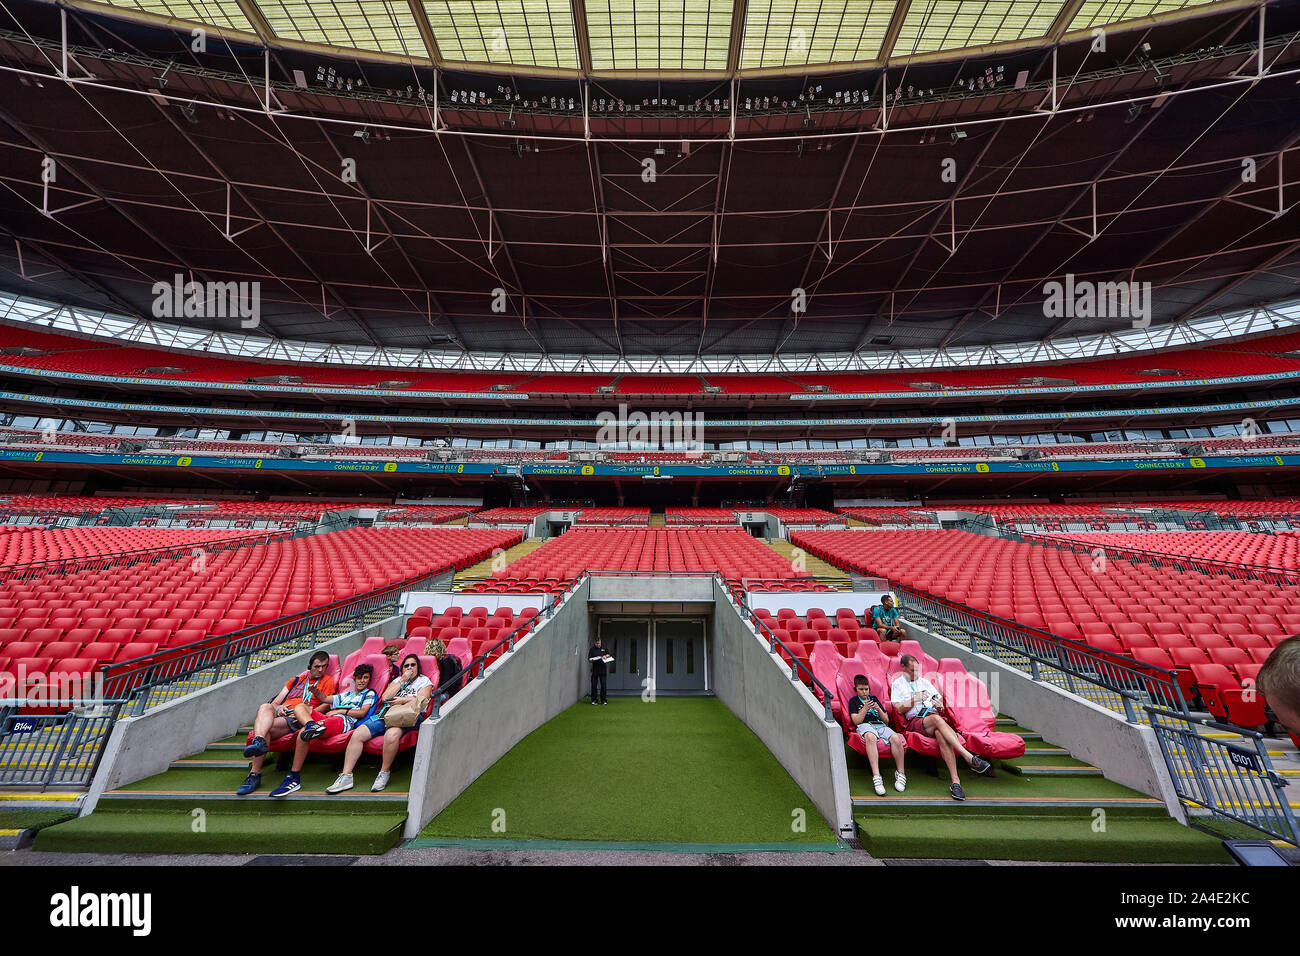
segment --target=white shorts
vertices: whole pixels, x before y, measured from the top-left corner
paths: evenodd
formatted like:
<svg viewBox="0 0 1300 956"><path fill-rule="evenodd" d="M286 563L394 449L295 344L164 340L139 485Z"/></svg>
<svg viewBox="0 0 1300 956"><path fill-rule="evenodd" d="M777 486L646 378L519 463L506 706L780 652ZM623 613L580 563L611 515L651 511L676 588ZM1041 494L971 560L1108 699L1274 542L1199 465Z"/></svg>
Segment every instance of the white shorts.
<svg viewBox="0 0 1300 956"><path fill-rule="evenodd" d="M871 725L864 722L858 726L858 732L864 739L869 734L874 734L887 745L896 732L887 726L879 725Z"/></svg>

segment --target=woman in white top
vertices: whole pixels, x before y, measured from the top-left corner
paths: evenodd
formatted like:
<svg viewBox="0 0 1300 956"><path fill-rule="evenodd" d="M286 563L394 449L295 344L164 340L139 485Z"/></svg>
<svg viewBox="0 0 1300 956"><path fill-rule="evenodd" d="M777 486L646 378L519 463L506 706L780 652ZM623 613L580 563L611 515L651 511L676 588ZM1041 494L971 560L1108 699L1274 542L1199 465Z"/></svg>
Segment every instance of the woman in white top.
<svg viewBox="0 0 1300 956"><path fill-rule="evenodd" d="M391 766L397 754L399 743L403 735L416 730L423 719L424 711L435 689L432 680L421 673L419 656L409 653L403 658L399 677L388 684L380 700L380 706L373 715L357 724L349 738L342 772L326 792L332 794L343 792L354 787L353 771L367 741L380 734L384 735L381 769L371 789L373 793L384 790L389 782ZM382 714L391 706L407 703L414 700L418 702L420 716L413 727L386 727Z"/></svg>

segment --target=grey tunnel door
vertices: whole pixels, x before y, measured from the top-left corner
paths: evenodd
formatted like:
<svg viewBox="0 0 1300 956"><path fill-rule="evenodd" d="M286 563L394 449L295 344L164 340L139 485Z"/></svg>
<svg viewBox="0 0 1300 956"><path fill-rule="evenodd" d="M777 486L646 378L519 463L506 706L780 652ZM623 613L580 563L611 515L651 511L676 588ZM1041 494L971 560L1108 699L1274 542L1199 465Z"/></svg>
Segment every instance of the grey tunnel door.
<svg viewBox="0 0 1300 956"><path fill-rule="evenodd" d="M610 693L634 691L640 693L644 686L643 681L647 675L650 656L650 621L646 619L601 619L597 628L604 647L611 649L615 660L608 667L607 688Z"/></svg>
<svg viewBox="0 0 1300 956"><path fill-rule="evenodd" d="M702 691L706 689L704 622L700 620L669 620L654 621L655 681L656 693L679 691Z"/></svg>

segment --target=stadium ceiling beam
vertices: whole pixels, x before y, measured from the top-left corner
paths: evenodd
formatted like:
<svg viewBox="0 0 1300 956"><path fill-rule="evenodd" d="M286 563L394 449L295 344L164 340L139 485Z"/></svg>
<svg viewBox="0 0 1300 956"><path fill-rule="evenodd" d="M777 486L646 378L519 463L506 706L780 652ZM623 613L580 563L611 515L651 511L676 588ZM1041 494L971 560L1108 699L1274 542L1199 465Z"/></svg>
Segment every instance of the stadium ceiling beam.
<svg viewBox="0 0 1300 956"><path fill-rule="evenodd" d="M358 179L354 185L367 202L368 215L370 209L374 208L379 224L388 236L392 238L394 247L413 277L426 288L426 293L429 305L436 307L439 319L447 324L452 332L452 340L463 349L468 350L437 294L423 277L398 237L394 234L385 216L382 204L376 203L368 190ZM341 163L344 157L336 142L321 125L317 124L322 136ZM373 257L374 251L373 247L366 251ZM428 317L432 323L433 315Z"/></svg>
<svg viewBox="0 0 1300 956"><path fill-rule="evenodd" d="M283 249L291 254L321 288L323 293L328 289L343 314L355 324L371 345L380 348L381 344L367 325L346 303L324 278L281 232L277 226L266 218L240 187L230 185L230 189L271 232ZM226 178L226 173L214 159L190 135L171 114L155 100L156 108L177 133L217 175ZM233 243L235 237L225 236ZM331 317L326 313L326 319ZM276 331L268 325L271 331Z"/></svg>
<svg viewBox="0 0 1300 956"><path fill-rule="evenodd" d="M700 356L707 328L712 290L716 278L720 239L725 209L725 199L729 183L729 176L733 146L730 142L724 142L720 153L719 168L714 201L711 242L712 247L706 259L705 275L700 326L700 337L696 352L697 359Z"/></svg>
<svg viewBox="0 0 1300 956"><path fill-rule="evenodd" d="M236 0L237 5L246 18L253 27L258 37L268 49L278 42L278 38L273 29L257 4L254 0Z"/></svg>
<svg viewBox="0 0 1300 956"><path fill-rule="evenodd" d="M583 77L591 77L592 71L591 48L587 17L585 7L585 0L570 0L570 7L574 30L580 70ZM413 6L419 0L410 0Z"/></svg>
<svg viewBox="0 0 1300 956"><path fill-rule="evenodd" d="M608 221L603 186L603 177L600 167L597 147L589 141L586 146L590 179L592 183L593 199L602 257L602 274L607 290L611 312L610 318L617 328L618 314L613 258L609 249Z"/></svg>
<svg viewBox="0 0 1300 956"><path fill-rule="evenodd" d="M81 182L94 195L125 220L147 237L171 257L174 263L194 275L202 278L206 282L211 280L207 272L195 268L169 244L145 224L98 188L75 163L70 163L66 157L54 150L39 135L32 132L0 102L0 118L36 148L47 155L59 157L59 163Z"/></svg>
<svg viewBox="0 0 1300 956"><path fill-rule="evenodd" d="M1228 187L1206 203L1172 233L1153 246L1135 265L1132 270L1113 274L1112 281L1118 281L1122 276L1135 274L1136 270L1147 265L1159 252L1172 243L1226 201L1233 202L1232 194L1243 184L1235 179ZM1279 261L1279 257L1267 257L1263 264L1225 284L1221 290L1201 299L1192 308L1181 313L1174 321L1181 322L1203 309L1208 302L1238 286L1254 273L1267 268ZM1275 160L1279 165L1279 175L1283 156L1300 141L1300 129L1286 137L1277 149ZM1054 331L1062 327L1061 322Z"/></svg>
<svg viewBox="0 0 1300 956"><path fill-rule="evenodd" d="M0 226L0 231L14 242L21 262L21 248L24 244L38 250L41 256L66 273L101 293L118 308L123 309L127 315L137 315L137 307L126 301L99 279L74 267L51 250L41 241L29 238L21 238L6 227ZM31 281L20 271L18 276L25 281Z"/></svg>
<svg viewBox="0 0 1300 956"><path fill-rule="evenodd" d="M435 67L442 67L443 59L430 23L421 0L408 0L409 8L425 46L428 57ZM253 0L242 0L242 2L253 2Z"/></svg>
<svg viewBox="0 0 1300 956"><path fill-rule="evenodd" d="M333 193L243 179L234 180L183 170L107 159L103 157L63 151L50 154L97 166L156 174L172 180L182 180L224 188L227 184L295 197L354 200L356 195L346 192ZM965 201L1023 197L1027 206L1032 206L1047 192L1077 187L1088 191L1095 185L1120 184L1161 172L1165 175L1193 172L1237 163L1246 158L1258 158L1262 153L1256 150L1239 155L1173 165L1164 170L1151 169L1053 184L1049 187L1034 186L971 194L964 197ZM436 211L533 215L554 215L554 208L511 207L469 203L437 203L391 198L374 200L399 218L401 208ZM862 212L898 211L913 208L933 211L935 199L918 199L891 203L848 203L831 209L835 215ZM624 209L614 214L621 219L646 218L701 218L712 214L710 210L647 209ZM745 210L741 215L768 217L806 213L807 209L775 207ZM599 217L599 211L574 210L566 215ZM162 203L141 203L157 208L185 209L193 207L172 207ZM17 142L9 142L15 148L46 152ZM705 180L715 177L715 173L693 174ZM1042 219L1023 220L1019 225L1038 224ZM606 178L615 179L619 174L607 174ZM312 228L308 222L294 224ZM993 128L999 130L1005 127L1004 123ZM638 174L623 174L626 179ZM419 132L426 134L431 131L426 128Z"/></svg>
<svg viewBox="0 0 1300 956"><path fill-rule="evenodd" d="M1070 25L1083 7L1085 0L1066 0L1047 32L1046 38L1054 44L1059 43L1063 35L1067 32Z"/></svg>
<svg viewBox="0 0 1300 956"><path fill-rule="evenodd" d="M499 249L504 255L514 281L514 286L518 291L521 298L520 318L522 327L544 353L548 351L542 341L538 339L528 324L528 294L525 292L507 242L501 232L499 223L496 223ZM496 220L496 214L492 206L491 200L474 158L467 139L460 138L469 167L473 174L488 211L489 234L485 245L489 266L500 279L500 273L496 271L493 262L495 254L492 250L492 227ZM464 193L455 170L455 164L451 162L450 157L446 157L458 190L463 197ZM554 315L558 314L546 307Z"/></svg>
<svg viewBox="0 0 1300 956"><path fill-rule="evenodd" d="M935 232L943 218L943 214L960 197L962 189L973 180L981 164L1001 133L1006 127L1004 123L995 127L993 132L970 165L968 172L954 192L950 200L940 205L934 214L928 229L928 234L917 246L889 293L890 321L891 326L894 319L893 310L896 295L901 291L902 283L921 254L935 237ZM855 353L861 350L870 336L873 327L882 315L885 305L883 299L872 322L866 323L853 349ZM1041 68L1046 58L1038 64Z"/></svg>
<svg viewBox="0 0 1300 956"><path fill-rule="evenodd" d="M1194 305L1183 311L1173 320L1174 324L1183 323L1205 309L1207 305L1235 289L1248 279L1282 261L1300 250L1300 239L1283 248L1280 252L1270 255L1249 270L1223 284L1197 301Z"/></svg>
<svg viewBox="0 0 1300 956"><path fill-rule="evenodd" d="M897 0L894 11L884 35L878 55L878 59L883 65L888 65L898 38L911 6L911 0Z"/></svg>
<svg viewBox="0 0 1300 956"><path fill-rule="evenodd" d="M743 49L748 0L733 0L733 9L731 31L729 41L727 63L727 75L733 78L739 76L741 57Z"/></svg>
<svg viewBox="0 0 1300 956"><path fill-rule="evenodd" d="M972 308L961 316L940 342L939 348L947 347L964 324L981 310L995 292L1000 294L1000 287L1011 279L1020 267L1056 227L1055 223L1048 222L1039 232L1016 261L1004 271L995 283L990 283L989 287ZM1133 147L1160 115L1157 110L1147 110L1147 117L1118 150L1112 153L1088 185L1078 191L1057 216L1058 221L1066 218L1074 207L1086 197L1093 194L1097 184ZM1062 325L1058 324L1045 338L1052 338Z"/></svg>

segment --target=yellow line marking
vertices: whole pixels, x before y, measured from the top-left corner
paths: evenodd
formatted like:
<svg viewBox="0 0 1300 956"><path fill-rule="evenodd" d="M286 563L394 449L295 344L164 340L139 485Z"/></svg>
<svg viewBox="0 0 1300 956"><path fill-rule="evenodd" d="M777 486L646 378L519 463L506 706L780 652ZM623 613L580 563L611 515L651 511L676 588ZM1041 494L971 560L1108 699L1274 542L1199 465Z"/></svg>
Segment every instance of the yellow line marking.
<svg viewBox="0 0 1300 956"><path fill-rule="evenodd" d="M0 792L0 804L8 802L19 801L47 802L60 801L76 801L82 795L77 793L30 793Z"/></svg>

